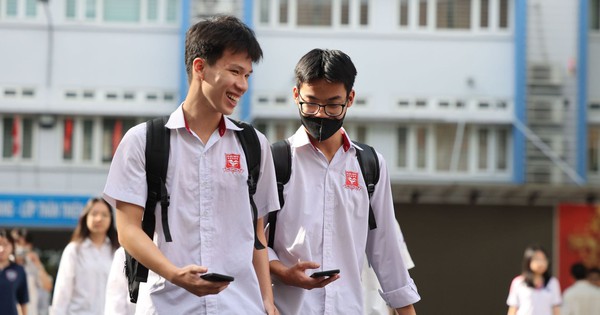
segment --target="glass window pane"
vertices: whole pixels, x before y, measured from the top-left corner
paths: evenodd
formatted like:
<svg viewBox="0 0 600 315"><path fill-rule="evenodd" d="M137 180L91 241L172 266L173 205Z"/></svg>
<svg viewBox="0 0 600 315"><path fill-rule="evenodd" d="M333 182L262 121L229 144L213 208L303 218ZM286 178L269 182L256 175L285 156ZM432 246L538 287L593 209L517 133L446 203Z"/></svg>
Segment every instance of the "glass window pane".
<svg viewBox="0 0 600 315"><path fill-rule="evenodd" d="M349 15L350 15L349 11L350 6L349 4L349 0L342 0L341 3L341 19L340 24L343 25L349 25Z"/></svg>
<svg viewBox="0 0 600 315"><path fill-rule="evenodd" d="M407 26L408 24L408 16L409 0L400 0L399 7L399 25L402 26Z"/></svg>
<svg viewBox="0 0 600 315"><path fill-rule="evenodd" d="M26 16L31 17L35 17L37 14L37 1L39 0L27 0L26 2L26 6L25 13L26 11Z"/></svg>
<svg viewBox="0 0 600 315"><path fill-rule="evenodd" d="M369 0L361 0L360 11L360 25L368 25L369 5Z"/></svg>
<svg viewBox="0 0 600 315"><path fill-rule="evenodd" d="M450 167L453 150L456 134L456 125L452 124L441 124L436 126L435 131L436 139L435 137L436 145L436 170L449 171Z"/></svg>
<svg viewBox="0 0 600 315"><path fill-rule="evenodd" d="M170 22L175 22L177 21L178 1L179 0L167 0L167 15L166 13L167 21Z"/></svg>
<svg viewBox="0 0 600 315"><path fill-rule="evenodd" d="M22 121L22 138L21 142L22 144L21 153L21 157L25 159L31 159L33 155L32 156L33 146L33 126L34 126L32 118L23 118Z"/></svg>
<svg viewBox="0 0 600 315"><path fill-rule="evenodd" d="M93 150L92 152L93 144L93 120L87 119L83 121L83 134L82 159L85 161L91 161L93 154L92 156Z"/></svg>
<svg viewBox="0 0 600 315"><path fill-rule="evenodd" d="M480 7L480 27L483 28L488 28L489 26L489 0L481 0Z"/></svg>
<svg viewBox="0 0 600 315"><path fill-rule="evenodd" d="M359 142L365 143L366 141L367 134L367 130L365 126L357 126L356 129L356 135L352 138Z"/></svg>
<svg viewBox="0 0 600 315"><path fill-rule="evenodd" d="M600 128L597 126L590 126L588 133L588 167L589 171L594 172L598 172L599 168L599 156L598 158L599 151L600 139L599 134Z"/></svg>
<svg viewBox="0 0 600 315"><path fill-rule="evenodd" d="M66 0L65 7L65 13L67 18L75 18L76 14L76 0Z"/></svg>
<svg viewBox="0 0 600 315"><path fill-rule="evenodd" d="M286 138L287 134L287 129L285 124L276 124L275 127L275 133L276 141L281 140Z"/></svg>
<svg viewBox="0 0 600 315"><path fill-rule="evenodd" d="M497 148L496 153L497 161L496 166L497 170L507 170L507 164L508 156L507 158L508 146L508 130L504 128L498 130L497 135Z"/></svg>
<svg viewBox="0 0 600 315"><path fill-rule="evenodd" d="M488 149L489 151L488 144L488 130L486 129L479 129L477 134L478 138L478 156L477 161L479 170L487 170L488 166L487 162L488 160Z"/></svg>
<svg viewBox="0 0 600 315"><path fill-rule="evenodd" d="M422 169L426 167L427 139L427 129L424 127L417 127L416 132L416 140L417 150L416 154L417 168Z"/></svg>
<svg viewBox="0 0 600 315"><path fill-rule="evenodd" d="M148 21L157 21L158 17L158 0L148 0L147 5L147 15L146 17Z"/></svg>
<svg viewBox="0 0 600 315"><path fill-rule="evenodd" d="M262 24L268 24L269 20L269 16L270 0L260 0L259 3L259 22Z"/></svg>
<svg viewBox="0 0 600 315"><path fill-rule="evenodd" d="M470 28L470 9L471 7L470 0L437 0L437 9L436 26L437 28L460 29L466 29Z"/></svg>
<svg viewBox="0 0 600 315"><path fill-rule="evenodd" d="M499 27L502 28L507 28L508 26L508 0L499 0L499 6L500 4L499 13L500 13L499 20Z"/></svg>
<svg viewBox="0 0 600 315"><path fill-rule="evenodd" d="M331 16L332 4L332 0L300 0L297 4L297 24L301 26L332 26Z"/></svg>
<svg viewBox="0 0 600 315"><path fill-rule="evenodd" d="M63 160L73 160L73 150L74 142L73 144L74 134L74 122L72 118L67 118L64 120L63 131Z"/></svg>
<svg viewBox="0 0 600 315"><path fill-rule="evenodd" d="M2 157L5 158L9 158L13 156L13 129L14 119L10 117L3 117L3 132Z"/></svg>
<svg viewBox="0 0 600 315"><path fill-rule="evenodd" d="M95 19L96 17L96 0L86 0L85 15L86 18L89 19Z"/></svg>
<svg viewBox="0 0 600 315"><path fill-rule="evenodd" d="M104 0L104 21L121 22L136 22L140 20L140 0Z"/></svg>
<svg viewBox="0 0 600 315"><path fill-rule="evenodd" d="M407 128L403 127L397 129L398 143L397 162L397 166L403 168L407 167L407 141L408 133Z"/></svg>
<svg viewBox="0 0 600 315"><path fill-rule="evenodd" d="M280 0L279 11L279 22L282 24L287 24L288 22L288 1L286 0Z"/></svg>
<svg viewBox="0 0 600 315"><path fill-rule="evenodd" d="M17 9L18 5L17 0L7 0L6 3L6 15L9 16L16 16L17 14Z"/></svg>
<svg viewBox="0 0 600 315"><path fill-rule="evenodd" d="M467 135L469 135L471 127L469 126L465 126L463 132L462 141L460 145L458 158L457 169L459 171L465 172L468 170L469 154L469 140Z"/></svg>
<svg viewBox="0 0 600 315"><path fill-rule="evenodd" d="M590 0L589 7L589 18L590 28L593 30L600 30L600 0Z"/></svg>
<svg viewBox="0 0 600 315"><path fill-rule="evenodd" d="M115 119L107 119L109 118L103 120L102 141L102 162L110 162L114 153L114 150L116 150L115 139L117 139L116 135L121 133L122 125L121 123L117 124Z"/></svg>
<svg viewBox="0 0 600 315"><path fill-rule="evenodd" d="M427 1L429 0L419 0L419 26L427 26Z"/></svg>

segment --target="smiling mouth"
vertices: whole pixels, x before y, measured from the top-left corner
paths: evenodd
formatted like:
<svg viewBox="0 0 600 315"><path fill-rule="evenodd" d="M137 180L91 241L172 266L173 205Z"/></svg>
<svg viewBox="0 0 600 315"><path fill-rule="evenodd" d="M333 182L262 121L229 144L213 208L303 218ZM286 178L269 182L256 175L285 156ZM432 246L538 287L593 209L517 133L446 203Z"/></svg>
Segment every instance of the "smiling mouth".
<svg viewBox="0 0 600 315"><path fill-rule="evenodd" d="M227 98L231 100L236 103L239 101L239 97L237 97L233 95L228 93L227 95L226 93Z"/></svg>

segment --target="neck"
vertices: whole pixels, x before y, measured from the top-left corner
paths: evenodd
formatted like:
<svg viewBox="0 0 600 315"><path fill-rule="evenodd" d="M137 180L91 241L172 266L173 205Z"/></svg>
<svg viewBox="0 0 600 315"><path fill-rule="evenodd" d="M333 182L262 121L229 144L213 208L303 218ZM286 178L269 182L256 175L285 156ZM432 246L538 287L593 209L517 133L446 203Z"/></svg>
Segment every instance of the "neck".
<svg viewBox="0 0 600 315"><path fill-rule="evenodd" d="M3 269L7 267L8 265L9 267L10 261L8 260L4 261L0 261L0 269Z"/></svg>
<svg viewBox="0 0 600 315"><path fill-rule="evenodd" d="M99 246L103 244L106 238L106 234L102 233L93 233L92 235L91 233L89 237L90 239L94 245Z"/></svg>
<svg viewBox="0 0 600 315"><path fill-rule="evenodd" d="M312 144L317 148L325 155L330 163L333 157L337 151L343 144L343 136L340 129L333 135L329 138L320 142L312 137L311 135L307 133L310 139Z"/></svg>
<svg viewBox="0 0 600 315"><path fill-rule="evenodd" d="M223 114L214 110L212 107L206 105L207 100L199 93L194 89L191 86L183 105L184 118L185 118L189 128L205 143L207 142L211 135L218 127Z"/></svg>

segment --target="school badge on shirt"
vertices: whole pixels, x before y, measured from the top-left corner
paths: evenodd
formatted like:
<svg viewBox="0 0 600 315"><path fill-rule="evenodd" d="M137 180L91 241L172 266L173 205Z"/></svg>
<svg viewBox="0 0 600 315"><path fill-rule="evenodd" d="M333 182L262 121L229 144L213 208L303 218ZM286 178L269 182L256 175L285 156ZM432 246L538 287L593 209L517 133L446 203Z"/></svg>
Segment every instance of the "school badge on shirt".
<svg viewBox="0 0 600 315"><path fill-rule="evenodd" d="M227 172L238 173L242 173L243 171L241 168L240 158L240 154L225 154L225 166L224 171Z"/></svg>
<svg viewBox="0 0 600 315"><path fill-rule="evenodd" d="M360 190L361 189L359 185L358 174L357 172L350 171L346 171L345 174L346 178L344 187L348 189L356 190Z"/></svg>

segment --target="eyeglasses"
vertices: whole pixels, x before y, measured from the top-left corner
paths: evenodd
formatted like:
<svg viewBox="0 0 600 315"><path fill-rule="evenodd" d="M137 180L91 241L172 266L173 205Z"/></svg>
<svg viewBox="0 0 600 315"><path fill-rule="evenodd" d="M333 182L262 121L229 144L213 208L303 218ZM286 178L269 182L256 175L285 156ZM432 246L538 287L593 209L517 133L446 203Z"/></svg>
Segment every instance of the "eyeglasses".
<svg viewBox="0 0 600 315"><path fill-rule="evenodd" d="M302 114L311 116L313 115L317 115L320 109L323 108L326 115L330 117L337 117L341 115L344 111L344 107L347 105L348 99L342 104L327 104L323 105L318 103L312 102L306 102L303 98L299 92L298 94L301 101L299 102Z"/></svg>

